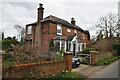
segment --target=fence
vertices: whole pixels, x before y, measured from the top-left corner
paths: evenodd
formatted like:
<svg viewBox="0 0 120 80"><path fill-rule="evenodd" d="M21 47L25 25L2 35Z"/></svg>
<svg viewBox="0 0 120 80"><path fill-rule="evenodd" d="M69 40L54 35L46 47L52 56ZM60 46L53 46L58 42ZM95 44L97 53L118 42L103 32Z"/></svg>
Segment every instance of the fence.
<svg viewBox="0 0 120 80"><path fill-rule="evenodd" d="M65 54L64 56L64 60L48 61L41 62L37 63L27 64L16 65L11 67L3 67L3 78L41 78L48 77L54 74L57 74L63 71L68 70L70 73L72 69L72 55L70 54Z"/></svg>
<svg viewBox="0 0 120 80"><path fill-rule="evenodd" d="M109 58L113 56L113 53L111 52L107 52L99 53L95 51L90 51L90 56L91 54L90 58L91 56L90 64L94 65L95 63L101 60L103 60L107 58Z"/></svg>

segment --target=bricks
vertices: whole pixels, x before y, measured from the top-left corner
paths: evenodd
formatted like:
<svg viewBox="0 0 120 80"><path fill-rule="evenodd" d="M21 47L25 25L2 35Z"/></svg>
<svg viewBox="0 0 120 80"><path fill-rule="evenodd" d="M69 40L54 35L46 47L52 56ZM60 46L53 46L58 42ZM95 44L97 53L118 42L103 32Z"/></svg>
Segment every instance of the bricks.
<svg viewBox="0 0 120 80"><path fill-rule="evenodd" d="M64 60L58 60L54 61L48 61L36 63L28 64L19 65L11 67L4 67L3 70L3 78L14 78L12 77L19 78L30 78L45 77L52 76L52 74L56 74L66 70L66 61Z"/></svg>

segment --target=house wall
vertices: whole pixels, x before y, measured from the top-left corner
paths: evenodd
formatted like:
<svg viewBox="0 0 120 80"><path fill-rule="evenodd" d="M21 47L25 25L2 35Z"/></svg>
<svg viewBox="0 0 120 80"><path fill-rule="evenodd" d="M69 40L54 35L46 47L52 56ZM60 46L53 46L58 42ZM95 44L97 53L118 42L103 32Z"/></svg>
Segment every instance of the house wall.
<svg viewBox="0 0 120 80"><path fill-rule="evenodd" d="M35 26L32 27L32 34L28 34L26 33L26 37L28 38L32 37L30 38L33 38L33 45L35 49L38 44L38 46L41 45L41 52L44 51L48 50L49 48L49 44L50 40L57 36L57 24L55 23L50 22L46 22L44 23L43 23L41 27ZM75 29L67 27L63 25L62 26L62 37L66 38L70 36L74 36L75 34ZM78 39L82 40L81 41L81 43L83 43L81 46L82 46L82 51L84 48L84 42L85 44L86 43L87 48L88 46L88 34L85 34L85 39L82 39L82 32L78 30L76 30L77 32ZM41 28L41 42L39 36L40 38L40 31L39 33L40 29L38 28ZM71 32L67 32L67 29L71 30ZM27 32L27 26L26 28L26 32ZM29 44L28 47L30 46Z"/></svg>
<svg viewBox="0 0 120 80"><path fill-rule="evenodd" d="M49 44L50 40L57 36L57 24L49 22L47 22L43 24L42 31L42 42L41 40L42 47L42 51L44 51L49 49ZM74 31L75 29L67 27L63 25L62 26L62 37L66 38L70 36L74 36ZM86 43L87 48L88 46L88 36L89 35L85 34L85 39L82 39L82 32L78 30L77 29L77 34L78 38L82 41L83 45L82 46L82 51L84 48L84 43ZM67 29L71 30L71 32L67 32Z"/></svg>

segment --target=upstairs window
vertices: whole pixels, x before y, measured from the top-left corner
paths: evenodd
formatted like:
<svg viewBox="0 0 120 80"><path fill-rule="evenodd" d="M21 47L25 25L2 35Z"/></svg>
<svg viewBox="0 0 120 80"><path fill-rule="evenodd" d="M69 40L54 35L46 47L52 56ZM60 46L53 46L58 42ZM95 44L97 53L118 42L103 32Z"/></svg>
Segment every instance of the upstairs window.
<svg viewBox="0 0 120 80"><path fill-rule="evenodd" d="M32 34L32 26L28 26L28 29L27 34Z"/></svg>
<svg viewBox="0 0 120 80"><path fill-rule="evenodd" d="M85 35L86 34L82 33L82 39L85 39Z"/></svg>
<svg viewBox="0 0 120 80"><path fill-rule="evenodd" d="M71 32L71 30L69 29L67 29L67 32Z"/></svg>
<svg viewBox="0 0 120 80"><path fill-rule="evenodd" d="M62 27L59 23L57 26L57 33L58 35L62 35Z"/></svg>

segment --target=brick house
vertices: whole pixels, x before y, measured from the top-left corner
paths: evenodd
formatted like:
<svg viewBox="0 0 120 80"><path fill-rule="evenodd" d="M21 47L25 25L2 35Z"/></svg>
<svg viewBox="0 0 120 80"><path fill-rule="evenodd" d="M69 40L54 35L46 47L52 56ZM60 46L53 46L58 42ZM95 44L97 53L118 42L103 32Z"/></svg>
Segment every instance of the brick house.
<svg viewBox="0 0 120 80"><path fill-rule="evenodd" d="M29 24L26 25L26 41L27 47L31 47L31 49L35 48L39 48L40 52L45 51L49 49L50 42L52 38L54 42L54 46L55 44L60 50L71 51L77 51L75 52L81 51L85 48L88 47L88 44L90 36L89 31L85 30L82 29L75 24L76 20L75 22L74 18L71 19L71 23L67 22L67 21L57 17L51 15L43 19L43 10L44 12L43 4L40 4L38 10L37 8L38 12L38 18L37 22Z"/></svg>

